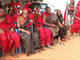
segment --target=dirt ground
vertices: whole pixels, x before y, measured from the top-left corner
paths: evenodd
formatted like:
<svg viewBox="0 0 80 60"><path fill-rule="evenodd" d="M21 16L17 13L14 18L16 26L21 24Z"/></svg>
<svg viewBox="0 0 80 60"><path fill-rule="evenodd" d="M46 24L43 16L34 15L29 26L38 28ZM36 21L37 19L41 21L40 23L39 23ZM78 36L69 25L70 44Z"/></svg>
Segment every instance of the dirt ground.
<svg viewBox="0 0 80 60"><path fill-rule="evenodd" d="M20 57L18 58L14 58L8 54L6 56L4 59L0 59L1 60L80 60L80 37L77 35L74 36L69 38L72 40L67 40L67 42L63 42L66 44L64 45L59 45L53 46L53 49L51 49L45 48L45 50L29 56L27 56L23 53L18 55ZM67 35L70 36L70 34Z"/></svg>

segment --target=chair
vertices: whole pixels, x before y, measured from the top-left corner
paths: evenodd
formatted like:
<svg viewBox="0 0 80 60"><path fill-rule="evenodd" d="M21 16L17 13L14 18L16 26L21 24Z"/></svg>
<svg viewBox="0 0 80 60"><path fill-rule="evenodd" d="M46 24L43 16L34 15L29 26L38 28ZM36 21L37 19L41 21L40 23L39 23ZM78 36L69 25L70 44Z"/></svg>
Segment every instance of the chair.
<svg viewBox="0 0 80 60"><path fill-rule="evenodd" d="M14 30L20 35L20 33L19 29L15 28ZM19 49L19 53L20 55L22 51L22 47L20 47ZM18 53L18 49L16 49L16 55ZM13 23L16 25L16 22Z"/></svg>

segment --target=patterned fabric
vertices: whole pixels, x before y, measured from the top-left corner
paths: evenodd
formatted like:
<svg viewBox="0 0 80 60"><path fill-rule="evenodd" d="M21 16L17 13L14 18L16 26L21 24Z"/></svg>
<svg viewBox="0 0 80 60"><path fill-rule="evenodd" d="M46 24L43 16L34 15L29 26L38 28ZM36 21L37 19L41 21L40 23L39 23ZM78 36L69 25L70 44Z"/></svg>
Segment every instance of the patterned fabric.
<svg viewBox="0 0 80 60"><path fill-rule="evenodd" d="M35 29L37 28L34 28L34 25L33 27L34 29L33 30L33 35L29 35L26 33L22 32L20 33L22 44L23 49L24 47L24 51L26 54L27 55L34 52L36 50L34 49L40 48L40 44L39 35L36 30L34 30ZM32 34L31 30L32 32L31 25L28 29L26 26L29 22L28 21L22 25L21 28L23 28L23 29L31 32L31 34Z"/></svg>
<svg viewBox="0 0 80 60"><path fill-rule="evenodd" d="M12 22L11 24L11 18L8 17L10 16L6 16L6 17L0 24L0 29L1 29L5 32L1 34L0 35L0 39L2 52L7 51L5 50L11 49L14 44L14 47L15 49L20 47L20 36L15 32L11 33L10 30L11 28L15 26Z"/></svg>
<svg viewBox="0 0 80 60"><path fill-rule="evenodd" d="M56 14L52 13L51 13L46 20L46 22L50 24L54 24L58 26L58 20ZM55 28L51 27L48 26L49 29L51 30L52 34L54 37L58 35L59 27Z"/></svg>

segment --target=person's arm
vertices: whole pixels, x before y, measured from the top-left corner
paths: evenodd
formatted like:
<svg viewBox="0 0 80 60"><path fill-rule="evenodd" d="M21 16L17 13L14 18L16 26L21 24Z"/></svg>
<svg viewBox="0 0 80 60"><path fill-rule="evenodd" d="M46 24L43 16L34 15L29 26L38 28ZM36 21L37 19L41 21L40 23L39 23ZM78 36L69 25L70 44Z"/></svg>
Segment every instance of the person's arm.
<svg viewBox="0 0 80 60"><path fill-rule="evenodd" d="M77 12L77 10L75 10L73 14L74 18L77 18L75 19L80 20L80 18L76 16Z"/></svg>
<svg viewBox="0 0 80 60"><path fill-rule="evenodd" d="M4 33L4 32L1 28L0 30L0 34Z"/></svg>
<svg viewBox="0 0 80 60"><path fill-rule="evenodd" d="M58 27L54 24L50 24L46 23L46 17L47 16L43 15L43 24L51 27L56 27L54 28Z"/></svg>
<svg viewBox="0 0 80 60"><path fill-rule="evenodd" d="M69 11L70 10L74 11L76 9L74 8L70 8L70 7L69 3L67 7Z"/></svg>
<svg viewBox="0 0 80 60"><path fill-rule="evenodd" d="M21 28L20 27L20 19L22 18L17 18L17 26L20 31L26 33L30 35L30 32L25 30Z"/></svg>
<svg viewBox="0 0 80 60"><path fill-rule="evenodd" d="M63 27L63 26L58 20L58 23L59 27Z"/></svg>

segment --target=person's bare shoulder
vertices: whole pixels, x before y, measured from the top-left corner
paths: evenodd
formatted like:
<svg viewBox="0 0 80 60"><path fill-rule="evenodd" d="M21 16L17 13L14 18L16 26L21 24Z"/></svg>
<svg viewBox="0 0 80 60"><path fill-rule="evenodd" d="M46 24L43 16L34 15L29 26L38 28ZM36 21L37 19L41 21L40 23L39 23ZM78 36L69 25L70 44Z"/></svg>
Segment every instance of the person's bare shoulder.
<svg viewBox="0 0 80 60"><path fill-rule="evenodd" d="M20 16L16 19L19 20L23 19L22 18L22 16Z"/></svg>

